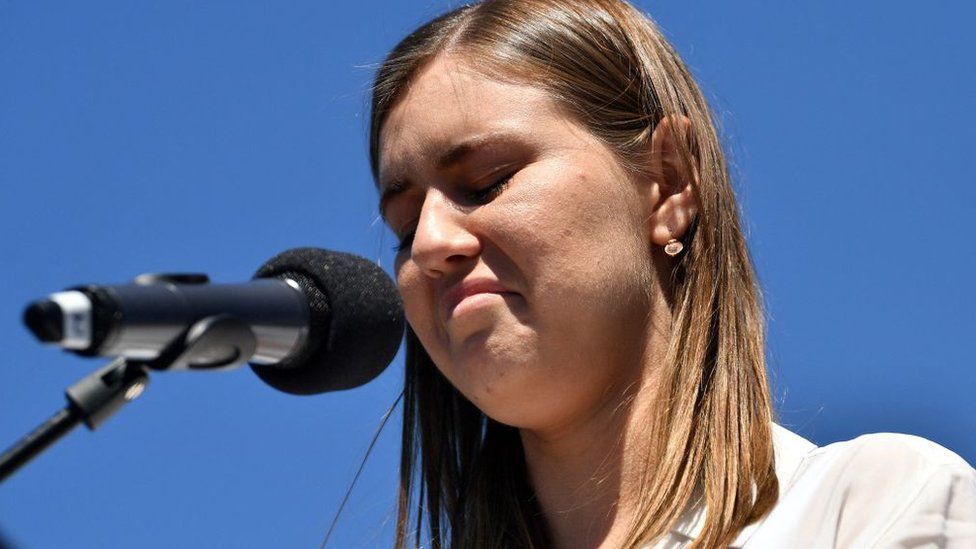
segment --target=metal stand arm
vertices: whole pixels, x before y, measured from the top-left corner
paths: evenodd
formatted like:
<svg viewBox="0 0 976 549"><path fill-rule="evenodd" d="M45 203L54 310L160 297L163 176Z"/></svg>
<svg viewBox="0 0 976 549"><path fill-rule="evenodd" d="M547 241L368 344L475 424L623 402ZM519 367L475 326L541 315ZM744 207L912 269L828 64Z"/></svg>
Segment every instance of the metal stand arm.
<svg viewBox="0 0 976 549"><path fill-rule="evenodd" d="M203 318L174 339L155 359L148 361L127 360L121 357L78 381L66 391L68 405L0 455L0 483L37 455L69 432L81 421L91 430L96 429L124 405L141 394L149 381L147 370L165 370L177 367L196 369L217 369L237 365L247 361L254 353L257 345L254 334L246 324L233 317L223 315Z"/></svg>
<svg viewBox="0 0 976 549"><path fill-rule="evenodd" d="M69 432L81 422L81 418L69 405L55 414L49 419L8 449L0 458L0 483L42 451Z"/></svg>
<svg viewBox="0 0 976 549"><path fill-rule="evenodd" d="M149 381L144 368L138 364L131 364L123 359L118 359L80 380L66 391L68 405L15 444L0 457L0 482L70 431L81 422L93 430L124 404L138 396Z"/></svg>

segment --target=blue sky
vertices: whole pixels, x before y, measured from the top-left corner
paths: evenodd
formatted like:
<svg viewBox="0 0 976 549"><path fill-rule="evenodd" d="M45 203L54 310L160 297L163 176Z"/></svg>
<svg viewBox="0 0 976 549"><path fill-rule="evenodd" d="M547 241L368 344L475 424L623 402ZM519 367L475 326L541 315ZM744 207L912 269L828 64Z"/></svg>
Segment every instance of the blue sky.
<svg viewBox="0 0 976 549"><path fill-rule="evenodd" d="M5 360L0 369L0 446L6 447L65 404L61 391L101 363L39 346L20 324L21 310L31 300L79 283L121 283L144 271L205 271L217 282L242 281L274 253L296 246L318 246L362 254L390 268L393 240L376 218L375 197L366 160L365 99L373 68L401 36L451 3L364 0L358 2L58 3L0 1L0 219L0 335ZM780 421L821 445L876 430L925 435L976 463L976 375L970 345L976 327L973 135L976 126L973 9L968 3L850 2L782 3L747 1L734 3L644 2L696 73L723 124L752 250L765 291L769 320L770 361ZM318 545L381 417L398 395L403 362L399 357L384 375L363 389L311 397L292 397L265 387L246 367L229 373L155 375L147 392L95 433L79 429L0 486L0 536L21 547L306 547ZM400 426L394 421L381 438L330 546L390 546Z"/></svg>

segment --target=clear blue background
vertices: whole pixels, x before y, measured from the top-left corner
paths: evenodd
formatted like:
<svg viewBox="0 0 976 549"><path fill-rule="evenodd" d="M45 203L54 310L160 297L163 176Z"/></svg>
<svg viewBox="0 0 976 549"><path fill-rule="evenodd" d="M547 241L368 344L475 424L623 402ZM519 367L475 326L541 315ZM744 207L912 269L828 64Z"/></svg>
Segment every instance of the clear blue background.
<svg viewBox="0 0 976 549"><path fill-rule="evenodd" d="M78 283L120 283L143 271L207 271L215 281L243 281L271 255L293 246L310 245L350 251L390 264L392 238L376 219L375 197L366 161L365 98L374 67L395 42L418 23L449 6L445 1L271 2L2 2L0 6L0 336L0 447L11 443L63 405L62 390L101 363L39 346L19 323L27 301ZM848 2L785 3L748 1L732 3L663 2L640 5L651 10L696 73L723 122L753 252L768 300L771 367L781 421L820 444L881 430L919 433L976 462L976 376L973 365L976 182L973 175L976 80L972 3ZM382 377L362 389L312 397L290 397L266 387L246 368L229 373L156 375L147 393L95 433L79 429L0 486L0 537L22 547L310 547L318 545L384 411L400 392L401 358ZM390 546L400 425L391 423L376 449L330 546Z"/></svg>

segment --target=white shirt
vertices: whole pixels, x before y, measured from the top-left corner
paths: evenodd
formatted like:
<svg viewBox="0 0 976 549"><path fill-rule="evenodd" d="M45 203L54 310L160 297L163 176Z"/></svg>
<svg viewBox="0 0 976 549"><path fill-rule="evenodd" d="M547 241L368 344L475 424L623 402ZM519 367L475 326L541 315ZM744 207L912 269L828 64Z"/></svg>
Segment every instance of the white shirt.
<svg viewBox="0 0 976 549"><path fill-rule="evenodd" d="M918 437L888 433L865 435L852 440L820 447L775 424L773 438L780 497L772 511L761 521L745 528L731 546L744 549L787 548L867 548L910 547L976 549L976 471L957 455L934 443ZM687 546L700 532L705 519L704 508L698 507L687 512L671 532L653 547L671 549Z"/></svg>

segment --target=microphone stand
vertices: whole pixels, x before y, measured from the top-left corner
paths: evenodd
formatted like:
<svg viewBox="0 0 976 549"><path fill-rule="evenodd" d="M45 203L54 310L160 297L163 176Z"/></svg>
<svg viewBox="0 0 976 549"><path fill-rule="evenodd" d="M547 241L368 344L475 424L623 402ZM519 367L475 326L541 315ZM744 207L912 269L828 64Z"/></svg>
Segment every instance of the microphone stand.
<svg viewBox="0 0 976 549"><path fill-rule="evenodd" d="M101 425L124 405L138 397L149 383L149 370L196 369L223 369L243 364L254 355L257 345L256 338L247 324L230 315L218 315L205 318L195 323L172 340L154 359L145 361L120 357L78 381L66 390L67 405L0 455L0 483L37 455L46 449L82 422L92 431Z"/></svg>

